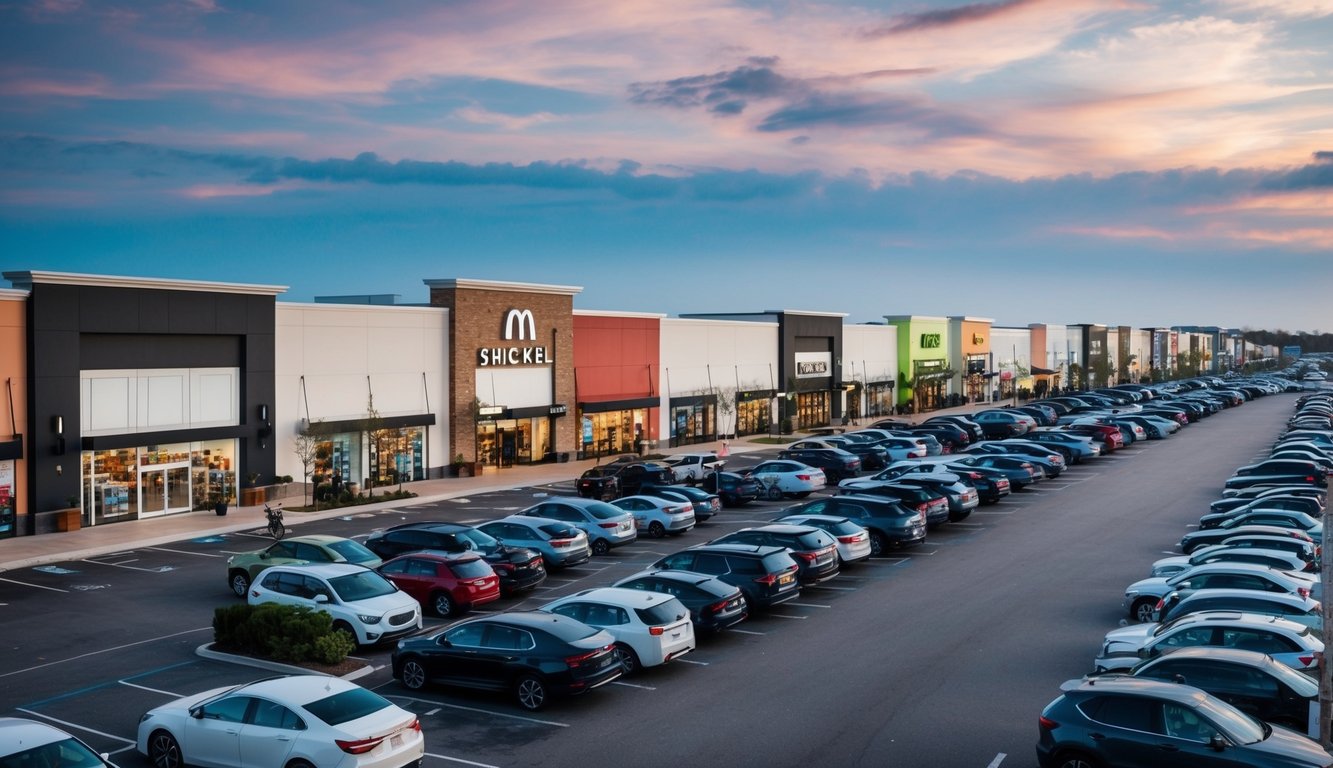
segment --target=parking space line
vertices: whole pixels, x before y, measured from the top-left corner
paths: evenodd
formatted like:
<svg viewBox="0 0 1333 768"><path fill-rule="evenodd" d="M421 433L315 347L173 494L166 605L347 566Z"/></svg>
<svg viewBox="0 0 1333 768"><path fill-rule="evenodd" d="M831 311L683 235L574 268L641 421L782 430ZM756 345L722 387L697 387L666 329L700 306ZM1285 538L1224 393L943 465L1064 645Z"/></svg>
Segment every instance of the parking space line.
<svg viewBox="0 0 1333 768"><path fill-rule="evenodd" d="M6 578L0 577L0 581L2 581L19 585L59 592L68 593L69 590L24 582Z"/></svg>
<svg viewBox="0 0 1333 768"><path fill-rule="evenodd" d="M55 718L32 710L16 707L15 709L22 712L54 722L63 726L84 731L131 744L135 744L135 740L126 738L83 726L67 721Z"/></svg>
<svg viewBox="0 0 1333 768"><path fill-rule="evenodd" d="M858 588L854 587L847 587L827 585L821 585L811 585L806 588L815 588L825 590L849 592L857 591ZM840 577L841 580L843 578L852 579L857 577Z"/></svg>
<svg viewBox="0 0 1333 768"><path fill-rule="evenodd" d="M118 683L122 685L150 692L158 693L176 698L181 698L182 694L149 687L128 682L125 680L119 680Z"/></svg>
<svg viewBox="0 0 1333 768"><path fill-rule="evenodd" d="M770 613L766 615L776 618L781 618L799 620L805 620L809 617L805 616L799 616L787 615L775 613Z"/></svg>
<svg viewBox="0 0 1333 768"><path fill-rule="evenodd" d="M732 629L725 630L730 633L736 633L757 636L766 636L767 633L750 630L730 628Z"/></svg>
<svg viewBox="0 0 1333 768"><path fill-rule="evenodd" d="M611 685L634 688L637 689L651 691L655 691L656 687L624 682L619 680L611 682Z"/></svg>
<svg viewBox="0 0 1333 768"><path fill-rule="evenodd" d="M220 554L186 551L173 549L162 547L146 547L151 550L176 553L196 556L211 557L215 558L223 556Z"/></svg>
<svg viewBox="0 0 1333 768"><path fill-rule="evenodd" d="M204 627L187 630L133 642L89 652L63 659L44 663L5 673L0 673L0 678L16 675L84 658L148 643L189 634L208 631L213 631L212 625Z"/></svg>
<svg viewBox="0 0 1333 768"><path fill-rule="evenodd" d="M425 755L434 758L452 762L455 762L480 768L498 768L498 766L468 760L460 758L451 757L434 753L425 752Z"/></svg>
<svg viewBox="0 0 1333 768"><path fill-rule="evenodd" d="M710 662L706 662L689 659L681 658L673 659L673 663L683 663L696 665L703 666L709 666Z"/></svg>
<svg viewBox="0 0 1333 768"><path fill-rule="evenodd" d="M454 704L390 693L380 693L386 698L404 700L442 708L449 708L472 712L495 717L501 717L550 726L565 728L570 727L567 723L545 720L504 712L487 710L481 708Z"/></svg>

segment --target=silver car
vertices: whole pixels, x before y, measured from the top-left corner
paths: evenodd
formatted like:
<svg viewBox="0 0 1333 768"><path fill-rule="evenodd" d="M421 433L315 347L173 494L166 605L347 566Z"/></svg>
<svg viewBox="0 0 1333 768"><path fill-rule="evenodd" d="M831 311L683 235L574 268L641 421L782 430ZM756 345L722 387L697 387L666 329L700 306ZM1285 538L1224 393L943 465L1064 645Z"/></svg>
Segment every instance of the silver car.
<svg viewBox="0 0 1333 768"><path fill-rule="evenodd" d="M545 565L549 568L563 568L583 563L591 559L591 548L586 534L569 523L549 518L513 515L501 519L480 524L475 527L505 544L511 546L524 547L541 552Z"/></svg>
<svg viewBox="0 0 1333 768"><path fill-rule="evenodd" d="M645 495L633 495L614 500L612 504L632 514L639 531L645 531L655 538L659 538L668 534L680 534L690 530L695 526L696 520L693 504L688 501L680 501Z"/></svg>
<svg viewBox="0 0 1333 768"><path fill-rule="evenodd" d="M1248 589L1318 597L1318 580L1310 574L1276 570L1265 566L1247 563L1223 562L1197 565L1168 577L1157 577L1141 580L1130 585L1125 591L1122 605L1133 619L1141 622L1152 621L1157 602L1173 591L1187 592L1202 589Z"/></svg>
<svg viewBox="0 0 1333 768"><path fill-rule="evenodd" d="M610 504L598 500L579 497L569 497L540 503L521 511L519 515L546 518L565 522L581 530L587 535L593 555L605 555L613 548L635 541L637 537L637 530L632 515Z"/></svg>

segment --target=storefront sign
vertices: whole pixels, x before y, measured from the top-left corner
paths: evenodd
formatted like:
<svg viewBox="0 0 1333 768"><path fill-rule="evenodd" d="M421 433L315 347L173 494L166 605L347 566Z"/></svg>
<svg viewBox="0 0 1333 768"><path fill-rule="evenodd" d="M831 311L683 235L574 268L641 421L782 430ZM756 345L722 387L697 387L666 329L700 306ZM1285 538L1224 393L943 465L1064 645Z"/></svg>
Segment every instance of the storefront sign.
<svg viewBox="0 0 1333 768"><path fill-rule="evenodd" d="M809 378L828 377L831 366L831 352L797 352L794 357L797 378Z"/></svg>
<svg viewBox="0 0 1333 768"><path fill-rule="evenodd" d="M14 535L15 517L14 480L15 468L15 461L0 461L0 538L4 538Z"/></svg>
<svg viewBox="0 0 1333 768"><path fill-rule="evenodd" d="M938 333L923 333L920 337L920 345L922 349L931 348L941 348L942 335Z"/></svg>
<svg viewBox="0 0 1333 768"><path fill-rule="evenodd" d="M483 406L478 409L479 416L494 416L502 414L505 410L505 406Z"/></svg>
<svg viewBox="0 0 1333 768"><path fill-rule="evenodd" d="M985 337L980 334L973 334L972 339L972 343L977 346L982 346L985 342Z"/></svg>
<svg viewBox="0 0 1333 768"><path fill-rule="evenodd" d="M593 423L592 418L584 417L582 421L582 441L585 445L593 443Z"/></svg>
<svg viewBox="0 0 1333 768"><path fill-rule="evenodd" d="M555 405L551 405L549 409L549 415L554 416L564 416L567 412L567 405L563 404L557 404Z"/></svg>
<svg viewBox="0 0 1333 768"><path fill-rule="evenodd" d="M547 365L553 363L547 349L541 346L505 346L481 348L478 352L478 367L519 366ZM506 341L537 341L534 317L530 309L511 309L506 312L502 328L502 338Z"/></svg>

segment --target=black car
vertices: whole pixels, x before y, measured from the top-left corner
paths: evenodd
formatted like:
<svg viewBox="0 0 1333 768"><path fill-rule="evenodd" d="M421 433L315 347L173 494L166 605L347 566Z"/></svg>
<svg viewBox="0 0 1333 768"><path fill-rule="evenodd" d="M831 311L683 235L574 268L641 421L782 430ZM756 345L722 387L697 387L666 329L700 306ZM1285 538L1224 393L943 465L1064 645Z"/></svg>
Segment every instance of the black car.
<svg viewBox="0 0 1333 768"><path fill-rule="evenodd" d="M608 501L619 497L619 481L614 467L608 465L590 468L584 472L576 482L578 494L582 497Z"/></svg>
<svg viewBox="0 0 1333 768"><path fill-rule="evenodd" d="M668 465L651 462L639 462L616 465L613 467L619 487L620 496L639 495L643 487L653 485L673 485L676 481L674 470Z"/></svg>
<svg viewBox="0 0 1333 768"><path fill-rule="evenodd" d="M1186 647L1141 663L1130 672L1134 677L1147 678L1183 683L1200 689L1263 721L1282 725L1318 738L1318 727L1310 734L1311 712L1318 702L1318 681L1274 660L1266 654L1254 651L1220 647Z"/></svg>
<svg viewBox="0 0 1333 768"><path fill-rule="evenodd" d="M778 453L780 458L801 463L821 469L824 473L829 483L835 483L843 479L858 476L861 470L861 461L856 455L841 449L819 448L784 449Z"/></svg>
<svg viewBox="0 0 1333 768"><path fill-rule="evenodd" d="M541 554L530 549L505 545L486 533L470 526L444 522L423 522L403 524L371 533L365 543L366 547L386 561L399 555L426 550L434 550L452 553L475 551L482 556L498 576L502 594L509 596L532 590L545 581L547 575Z"/></svg>
<svg viewBox="0 0 1333 768"><path fill-rule="evenodd" d="M1324 502L1318 496L1300 496L1293 494L1278 493L1249 499L1236 497L1216 500L1210 504L1210 514L1224 514L1244 508L1251 509L1282 509L1302 511L1316 518L1324 516Z"/></svg>
<svg viewBox="0 0 1333 768"><path fill-rule="evenodd" d="M912 435L928 435L936 438L948 453L956 452L971 443L971 435L969 431L958 425L944 422L933 422L915 427L904 431Z"/></svg>
<svg viewBox="0 0 1333 768"><path fill-rule="evenodd" d="M419 690L431 683L479 689L510 692L522 708L535 712L547 704L551 697L579 694L609 683L624 673L610 633L557 614L539 611L524 611L495 614L458 623L442 632L400 640L392 655L393 676L410 690Z"/></svg>
<svg viewBox="0 0 1333 768"><path fill-rule="evenodd" d="M745 597L748 610L766 609L799 597L800 587L797 577L799 566L785 547L732 544L706 544L689 548L660 559L651 565L651 569L684 570L714 576L729 584L740 588Z"/></svg>
<svg viewBox="0 0 1333 768"><path fill-rule="evenodd" d="M929 424L943 422L950 423L961 427L968 431L972 442L978 441L984 439L984 431L980 425L965 416L953 414L954 415L947 414L928 417L922 424Z"/></svg>
<svg viewBox="0 0 1333 768"><path fill-rule="evenodd" d="M867 483L868 484L840 490L840 494L883 496L898 501L908 508L922 514L929 528L948 522L950 518L950 508L948 498L944 495L928 488L902 484L890 481Z"/></svg>
<svg viewBox="0 0 1333 768"><path fill-rule="evenodd" d="M841 495L807 502L785 510L785 515L826 515L843 517L869 531L872 556L878 557L887 554L891 546L915 545L926 540L927 530L924 514L893 499L877 496Z"/></svg>
<svg viewBox="0 0 1333 768"><path fill-rule="evenodd" d="M705 522L719 512L721 508L721 500L719 495L698 487L683 485L649 485L642 486L638 494L669 499L673 501L684 501L690 503L693 507L696 522Z"/></svg>
<svg viewBox="0 0 1333 768"><path fill-rule="evenodd" d="M727 583L714 576L686 571L668 570L651 570L639 573L617 582L613 586L658 592L674 596L689 610L696 633L721 631L742 621L749 615L743 592L737 587Z"/></svg>
<svg viewBox="0 0 1333 768"><path fill-rule="evenodd" d="M857 456L862 461L862 469L869 470L879 470L887 466L889 462L889 453L883 446L871 442L852 439L842 435L828 436L821 439L826 443Z"/></svg>
<svg viewBox="0 0 1333 768"><path fill-rule="evenodd" d="M1333 764L1333 758L1315 741L1285 728L1268 726L1202 690L1186 684L1122 675L1108 675L1068 681L1060 687L1063 693L1043 710L1038 720L1037 763L1042 768L1103 765L1129 765L1166 768L1224 766L1267 768L1271 766L1323 768Z"/></svg>
<svg viewBox="0 0 1333 768"><path fill-rule="evenodd" d="M797 578L802 585L814 585L833 579L840 573L836 539L826 531L808 525L772 524L738 530L713 540L708 544L725 544L736 543L762 546L767 545L788 548L799 567Z"/></svg>
<svg viewBox="0 0 1333 768"><path fill-rule="evenodd" d="M724 471L710 473L700 482L699 487L704 490L718 494L723 505L729 507L741 506L756 499L761 495L762 489L758 481L751 477L737 473Z"/></svg>

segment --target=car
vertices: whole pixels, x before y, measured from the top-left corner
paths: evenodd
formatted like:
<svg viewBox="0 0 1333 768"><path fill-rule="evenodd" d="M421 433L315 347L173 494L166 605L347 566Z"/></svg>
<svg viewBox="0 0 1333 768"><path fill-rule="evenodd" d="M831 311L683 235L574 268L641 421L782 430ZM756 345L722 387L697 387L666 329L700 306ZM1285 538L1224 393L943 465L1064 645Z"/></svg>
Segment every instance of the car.
<svg viewBox="0 0 1333 768"><path fill-rule="evenodd" d="M1246 766L1250 768L1324 768L1333 764L1333 758L1314 741L1286 728L1267 726L1224 701L1189 685L1146 678L1118 675L1066 681L1061 687L1062 693L1043 709L1038 721L1037 763L1040 768L1090 768L1103 765L1170 766Z"/></svg>
<svg viewBox="0 0 1333 768"><path fill-rule="evenodd" d="M898 500L881 496L865 495L840 495L835 497L812 500L786 510L788 518L820 518L846 519L867 530L871 556L880 557L888 554L891 548L918 544L926 540L927 532L925 511L910 508Z"/></svg>
<svg viewBox="0 0 1333 768"><path fill-rule="evenodd" d="M1153 614L1159 601L1172 591L1187 592L1200 589L1247 589L1318 597L1318 582L1316 578L1303 572L1280 571L1254 563L1218 562L1194 565L1170 576L1148 578L1133 583L1125 590L1122 604L1131 618L1143 622L1155 620Z"/></svg>
<svg viewBox="0 0 1333 768"><path fill-rule="evenodd" d="M1303 530L1316 530L1322 521L1322 509L1319 519L1304 511L1307 507L1299 502L1288 504L1279 502L1264 502L1254 503L1223 513L1208 514L1201 516L1199 525L1200 529L1216 528L1230 520L1241 520L1243 524L1265 524L1299 528Z"/></svg>
<svg viewBox="0 0 1333 768"><path fill-rule="evenodd" d="M1241 489L1227 489L1222 492L1223 499L1254 499L1276 495L1294 495L1311 497L1326 501L1327 495L1327 489L1315 487L1307 484L1293 485L1288 483L1253 487Z"/></svg>
<svg viewBox="0 0 1333 768"><path fill-rule="evenodd" d="M1296 594L1269 592L1250 589L1235 589L1221 588L1192 590L1187 593L1177 591L1169 594L1159 601L1155 613L1155 619L1160 622L1168 622L1187 614L1205 611L1228 610L1280 617L1307 626L1317 633L1322 630L1322 604L1313 598Z"/></svg>
<svg viewBox="0 0 1333 768"><path fill-rule="evenodd" d="M888 449L879 443L866 440L859 440L851 438L844 434L825 437L818 440L803 440L791 444L789 448L820 447L838 449L854 454L861 462L861 469L866 470L878 470L886 466L890 462Z"/></svg>
<svg viewBox="0 0 1333 768"><path fill-rule="evenodd" d="M1236 647L1268 653L1276 660L1298 670L1315 669L1324 647L1319 638L1307 626L1273 616L1233 611L1204 611L1181 616L1173 621L1159 624L1132 624L1109 632L1094 663L1097 673L1129 669L1143 659L1152 658L1180 647L1205 646Z"/></svg>
<svg viewBox="0 0 1333 768"><path fill-rule="evenodd" d="M861 471L861 459L853 453L837 448L807 448L805 449L787 449L779 452L779 458L790 460L821 469L829 482L837 482L843 479L858 476Z"/></svg>
<svg viewBox="0 0 1333 768"><path fill-rule="evenodd" d="M973 414L968 417L982 427L983 433L987 439L998 439L1019 436L1027 433L1031 427L1035 425L1035 421L1028 415L999 410L990 410Z"/></svg>
<svg viewBox="0 0 1333 768"><path fill-rule="evenodd" d="M825 487L827 480L825 473L820 469L796 461L779 459L762 462L751 470L751 476L765 488L767 498L774 499L789 495L801 498Z"/></svg>
<svg viewBox="0 0 1333 768"><path fill-rule="evenodd" d="M557 520L568 524L584 532L594 555L606 555L614 548L633 542L637 537L637 531L633 517L625 511L605 502L593 499L564 497L541 502L518 512L519 515Z"/></svg>
<svg viewBox="0 0 1333 768"><path fill-rule="evenodd" d="M228 583L236 597L245 598L250 585L261 572L272 565L286 565L310 563L351 563L373 569L377 568L383 561L379 556L360 543L350 539L326 535L304 535L277 541L262 550L234 554L227 559Z"/></svg>
<svg viewBox="0 0 1333 768"><path fill-rule="evenodd" d="M502 542L534 550L541 553L543 562L548 569L561 569L576 566L586 562L591 558L592 551L587 534L566 522L552 519L517 514L479 524L476 528Z"/></svg>
<svg viewBox="0 0 1333 768"><path fill-rule="evenodd" d="M618 476L616 469L610 465L591 467L582 473L576 481L576 489L580 497L609 501L620 496Z"/></svg>
<svg viewBox="0 0 1333 768"><path fill-rule="evenodd" d="M1077 464L1089 459L1099 457L1102 452L1100 445L1093 442L1091 437L1071 433L1067 431L1053 428L1040 428L1029 433L1025 438L1033 442L1063 447L1068 450L1067 456L1071 457L1072 463Z"/></svg>
<svg viewBox="0 0 1333 768"><path fill-rule="evenodd" d="M678 482L694 485L704 480L708 475L721 470L727 462L718 457L717 453L683 453L669 456L665 461L672 469Z"/></svg>
<svg viewBox="0 0 1333 768"><path fill-rule="evenodd" d="M654 538L660 538L669 534L678 535L691 530L696 524L693 504L685 500L676 500L644 495L635 495L621 498L611 503L633 515L638 530L645 531Z"/></svg>
<svg viewBox="0 0 1333 768"><path fill-rule="evenodd" d="M309 565L273 566L263 572L247 594L249 605L277 604L298 606L330 614L334 630L344 632L359 646L370 646L422 629L421 607L416 600L377 572L352 564L313 564Z"/></svg>
<svg viewBox="0 0 1333 768"><path fill-rule="evenodd" d="M799 597L800 585L797 579L798 565L786 547L734 544L706 544L689 548L663 557L650 566L653 570L679 570L711 575L742 590L748 612L766 610Z"/></svg>
<svg viewBox="0 0 1333 768"><path fill-rule="evenodd" d="M173 700L149 710L139 721L135 749L155 766L178 768L185 765L208 766L317 766L321 768L397 767L418 765L425 752L424 738L418 717L377 694L341 678L326 675L304 674L272 677L245 684L221 687Z"/></svg>
<svg viewBox="0 0 1333 768"><path fill-rule="evenodd" d="M774 522L780 524L814 527L826 532L835 539L839 563L840 567L867 559L872 553L869 533L866 529L844 517L826 515L796 514L789 514Z"/></svg>
<svg viewBox="0 0 1333 768"><path fill-rule="evenodd" d="M1277 550L1292 553L1306 563L1304 570L1313 572L1318 570L1319 559L1319 546L1307 538L1296 538L1285 533L1267 533L1259 532L1238 534L1223 540L1220 545L1232 548L1253 548Z"/></svg>
<svg viewBox="0 0 1333 768"><path fill-rule="evenodd" d="M1088 436L1101 447L1103 454L1114 452L1122 448L1126 445L1125 437L1119 427L1113 425L1089 423L1079 424L1064 424L1058 428L1072 434Z"/></svg>
<svg viewBox="0 0 1333 768"><path fill-rule="evenodd" d="M391 658L392 676L410 691L418 691L431 684L510 693L519 706L531 712L545 708L553 697L583 694L619 679L625 673L611 633L560 615L542 611L508 611L461 621L439 632L407 638L398 642Z"/></svg>
<svg viewBox="0 0 1333 768"><path fill-rule="evenodd" d="M1323 501L1317 497L1278 493L1249 499L1232 498L1216 500L1210 504L1210 512L1201 518L1201 525L1205 525L1208 515L1226 515L1256 509L1279 509L1296 510L1304 512L1312 517L1321 518L1325 510Z"/></svg>
<svg viewBox="0 0 1333 768"><path fill-rule="evenodd" d="M980 496L976 488L962 480L960 475L949 472L923 472L902 474L892 481L897 484L918 486L932 490L943 495L947 499L949 509L948 520L956 522L965 519L980 503Z"/></svg>
<svg viewBox="0 0 1333 768"><path fill-rule="evenodd" d="M613 587L601 587L584 590L543 605L540 609L605 630L615 639L616 651L627 674L631 674L643 668L663 665L688 653L697 647L689 611L673 596L656 592Z"/></svg>
<svg viewBox="0 0 1333 768"><path fill-rule="evenodd" d="M977 464L977 457L965 455L961 456L946 456L914 462L897 462L889 467L887 472L883 472L876 476L891 479L912 473L949 474L957 476L959 481L974 488L982 504L995 503L1011 493L1012 487L1009 478L1010 471L991 467L984 467ZM1027 480L1028 474L1023 471L1022 478Z"/></svg>
<svg viewBox="0 0 1333 768"><path fill-rule="evenodd" d="M922 424L905 432L912 435L928 435L933 437L941 443L944 453L951 453L971 443L972 439L971 433L966 429L956 424L945 422L935 422L927 424Z"/></svg>
<svg viewBox="0 0 1333 768"><path fill-rule="evenodd" d="M482 531L466 525L435 521L420 521L371 532L365 545L385 560L406 553L428 550L456 553L475 551L485 559L499 578L502 596L512 596L533 590L546 581L547 574L541 553L531 549L506 545Z"/></svg>
<svg viewBox="0 0 1333 768"><path fill-rule="evenodd" d="M720 496L696 486L683 485L657 486L650 485L642 487L639 495L654 496L671 501L682 501L692 504L696 523L706 522L719 512L722 506Z"/></svg>
<svg viewBox="0 0 1333 768"><path fill-rule="evenodd" d="M723 505L727 507L734 507L741 506L760 497L763 491L762 487L753 477L731 472L722 471L708 475L700 484L700 488L711 493L717 493Z"/></svg>
<svg viewBox="0 0 1333 768"><path fill-rule="evenodd" d="M615 469L619 492L622 496L638 494L644 485L671 485L677 483L677 478L674 468L664 463L645 461L633 463L615 465Z"/></svg>
<svg viewBox="0 0 1333 768"><path fill-rule="evenodd" d="M1261 721L1278 724L1303 733L1310 738L1318 739L1319 686L1317 681L1282 664L1259 652L1229 648L1180 648L1175 652L1142 662L1130 671L1131 676L1184 684L1200 689Z"/></svg>
<svg viewBox="0 0 1333 768"><path fill-rule="evenodd" d="M979 445L970 447L963 452L969 455L1006 455L1024 458L1041 468L1046 478L1054 478L1063 473L1069 463L1065 457L1065 449L1060 446L1037 443L1021 439L1011 439L986 441Z"/></svg>
<svg viewBox="0 0 1333 768"><path fill-rule="evenodd" d="M400 556L382 564L377 571L401 590L417 600L420 605L430 608L437 616L448 617L500 599L501 595L499 579L488 563L477 553L449 553L424 551Z"/></svg>
<svg viewBox="0 0 1333 768"><path fill-rule="evenodd" d="M1298 571L1311 570L1311 564L1303 561L1297 554L1276 549L1263 549L1247 547L1235 547L1219 544L1201 548L1188 556L1173 556L1160 559L1154 562L1150 573L1150 577L1165 577L1173 575L1194 565L1215 562L1232 562L1253 563L1281 570Z"/></svg>
<svg viewBox="0 0 1333 768"><path fill-rule="evenodd" d="M712 575L676 570L645 570L616 582L612 586L624 588L657 592L673 596L689 610L696 634L720 632L739 623L748 617L747 603L741 590Z"/></svg>
<svg viewBox="0 0 1333 768"><path fill-rule="evenodd" d="M906 440L917 450L924 452L924 456L937 456L943 454L943 445L932 435L911 433L902 428L888 429L872 428L874 427L845 433L850 439L854 439L874 441L878 444L888 446L891 440ZM894 444L906 448L902 442ZM897 457L901 459L910 457Z"/></svg>
<svg viewBox="0 0 1333 768"><path fill-rule="evenodd" d="M967 417L959 414L942 414L929 417L924 420L922 424L928 424L938 422L944 422L951 423L964 428L968 431L972 442L974 442L984 439L984 431L981 426L974 421Z"/></svg>
<svg viewBox="0 0 1333 768"><path fill-rule="evenodd" d="M887 437L875 444L883 448L887 454L887 458L890 463L907 459L920 458L926 458L928 454L926 446L917 439L909 437Z"/></svg>
<svg viewBox="0 0 1333 768"><path fill-rule="evenodd" d="M839 575L839 559L836 539L826 531L812 526L775 523L768 525L740 529L708 542L710 544L739 544L786 547L799 567L797 578L802 586L821 584Z"/></svg>
<svg viewBox="0 0 1333 768"><path fill-rule="evenodd" d="M1313 538L1299 529L1266 525L1239 525L1236 520L1230 520L1215 528L1188 532L1182 538L1179 544L1181 551L1186 554L1191 554L1200 547L1216 544L1224 543L1233 536L1257 534L1267 536L1287 536L1309 542L1313 542Z"/></svg>
<svg viewBox="0 0 1333 768"><path fill-rule="evenodd" d="M1008 480L1011 490L1021 490L1045 478L1044 472L1034 464L1021 456L993 455L978 455L962 454L951 459L949 471L955 471L952 467L957 466L1000 474Z"/></svg>
<svg viewBox="0 0 1333 768"><path fill-rule="evenodd" d="M107 757L98 753L78 738L50 724L22 718L0 717L0 766L11 768L117 768Z"/></svg>
<svg viewBox="0 0 1333 768"><path fill-rule="evenodd" d="M882 481L852 486L840 486L840 495L864 495L888 497L901 503L906 507L921 514L929 529L950 521L949 501L944 495L929 487L909 484L902 484L892 481Z"/></svg>
<svg viewBox="0 0 1333 768"><path fill-rule="evenodd" d="M1310 461L1327 475L1333 468L1333 458L1321 453L1317 453L1306 449L1292 448L1292 442L1274 450L1270 455L1269 460Z"/></svg>

